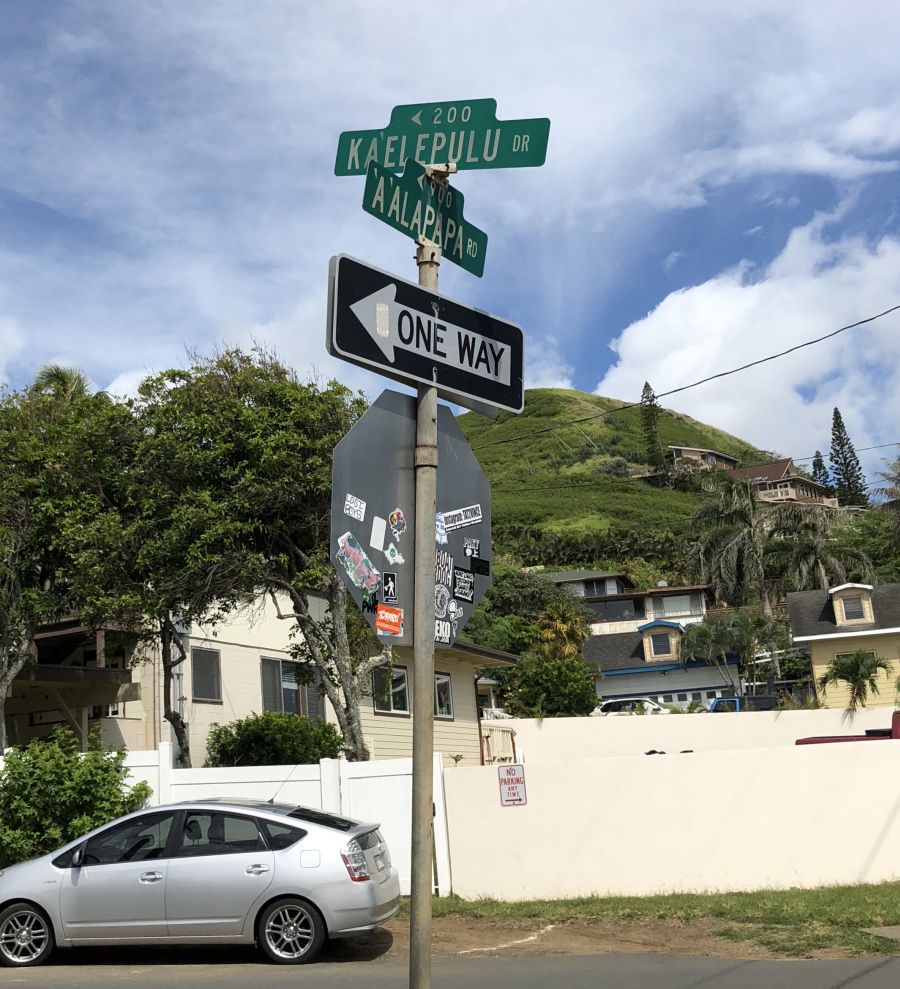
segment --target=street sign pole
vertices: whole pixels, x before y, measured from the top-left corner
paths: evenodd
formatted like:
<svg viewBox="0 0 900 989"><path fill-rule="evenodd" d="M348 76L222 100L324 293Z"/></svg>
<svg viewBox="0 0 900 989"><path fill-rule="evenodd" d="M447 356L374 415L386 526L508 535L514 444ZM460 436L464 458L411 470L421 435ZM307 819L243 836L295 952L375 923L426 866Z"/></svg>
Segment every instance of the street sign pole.
<svg viewBox="0 0 900 989"><path fill-rule="evenodd" d="M437 410L437 388L420 384L418 388L415 461L415 490L414 649L412 807L409 989L430 989L433 876L433 751L435 564L435 532L438 453ZM437 291L441 249L437 244L423 239L418 244L416 256L420 285L430 291Z"/></svg>

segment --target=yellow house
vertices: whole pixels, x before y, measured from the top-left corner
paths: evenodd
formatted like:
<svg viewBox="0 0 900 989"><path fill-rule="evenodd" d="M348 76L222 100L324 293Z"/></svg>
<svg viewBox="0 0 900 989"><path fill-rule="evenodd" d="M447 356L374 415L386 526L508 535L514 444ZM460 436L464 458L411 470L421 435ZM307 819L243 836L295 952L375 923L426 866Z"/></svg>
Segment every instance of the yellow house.
<svg viewBox="0 0 900 989"><path fill-rule="evenodd" d="M826 591L807 591L787 594L787 600L794 644L808 645L810 651L813 677L816 682L836 658L862 650L887 660L890 665L889 672L879 672L877 680L878 693L870 693L866 706L894 707L897 677L900 672L900 583L876 585L846 583ZM848 705L849 689L845 684L834 684L824 692L816 686L818 698L825 707L842 708Z"/></svg>

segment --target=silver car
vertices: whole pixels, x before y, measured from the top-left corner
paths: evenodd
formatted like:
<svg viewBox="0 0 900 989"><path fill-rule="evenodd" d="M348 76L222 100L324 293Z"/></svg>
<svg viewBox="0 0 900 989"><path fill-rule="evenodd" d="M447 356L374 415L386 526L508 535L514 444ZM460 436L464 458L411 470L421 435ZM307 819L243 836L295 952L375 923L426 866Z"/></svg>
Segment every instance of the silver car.
<svg viewBox="0 0 900 989"><path fill-rule="evenodd" d="M203 800L157 807L122 817L42 857L0 871L0 963L20 967L43 964L56 946L159 944L257 943L271 961L283 964L311 962L326 939L366 932L394 917L399 907L399 878L377 825L361 823L318 810L265 802Z"/></svg>

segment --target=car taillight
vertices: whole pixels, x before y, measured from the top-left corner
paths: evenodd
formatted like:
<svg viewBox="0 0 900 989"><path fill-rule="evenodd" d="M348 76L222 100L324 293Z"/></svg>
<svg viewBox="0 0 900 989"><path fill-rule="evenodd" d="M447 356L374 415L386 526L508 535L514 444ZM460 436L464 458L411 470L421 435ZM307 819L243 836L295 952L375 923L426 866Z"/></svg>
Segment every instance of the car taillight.
<svg viewBox="0 0 900 989"><path fill-rule="evenodd" d="M353 839L341 849L341 855L350 877L355 882L368 881L370 877L368 867L362 847L357 840Z"/></svg>

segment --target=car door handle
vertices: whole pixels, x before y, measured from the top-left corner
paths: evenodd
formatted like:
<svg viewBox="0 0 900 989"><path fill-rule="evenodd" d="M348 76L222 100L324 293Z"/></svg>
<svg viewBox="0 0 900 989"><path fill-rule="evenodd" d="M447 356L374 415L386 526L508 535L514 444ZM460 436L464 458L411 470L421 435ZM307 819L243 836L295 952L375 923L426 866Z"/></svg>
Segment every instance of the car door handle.
<svg viewBox="0 0 900 989"><path fill-rule="evenodd" d="M269 866L258 864L247 866L245 872L249 875L259 875L269 871Z"/></svg>
<svg viewBox="0 0 900 989"><path fill-rule="evenodd" d="M139 882L143 884L152 884L160 881L164 878L161 872L148 872L141 874Z"/></svg>

